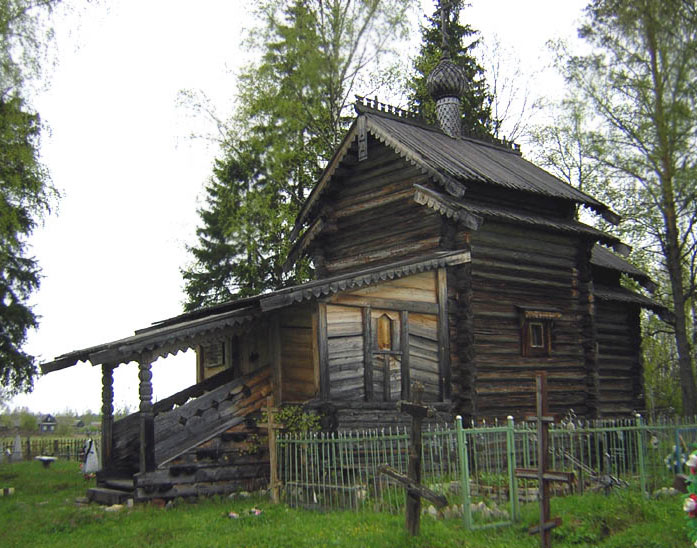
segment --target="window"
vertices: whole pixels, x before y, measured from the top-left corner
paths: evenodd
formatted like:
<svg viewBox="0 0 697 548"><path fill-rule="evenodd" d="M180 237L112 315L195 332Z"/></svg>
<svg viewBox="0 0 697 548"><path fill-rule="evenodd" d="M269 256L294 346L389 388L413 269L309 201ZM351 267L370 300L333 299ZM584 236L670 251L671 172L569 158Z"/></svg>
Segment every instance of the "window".
<svg viewBox="0 0 697 548"><path fill-rule="evenodd" d="M377 350L392 350L392 321L387 314L382 314L377 321Z"/></svg>
<svg viewBox="0 0 697 548"><path fill-rule="evenodd" d="M377 400L388 401L395 401L401 397L404 398L404 389L402 365L402 354L400 346L401 339L399 313L392 311L373 311L372 326L373 333L372 348L372 397Z"/></svg>
<svg viewBox="0 0 697 548"><path fill-rule="evenodd" d="M549 356L552 351L552 347L554 320L560 318L561 314L559 311L551 309L534 309L526 307L518 307L520 315L521 331L521 354L526 357L535 356Z"/></svg>

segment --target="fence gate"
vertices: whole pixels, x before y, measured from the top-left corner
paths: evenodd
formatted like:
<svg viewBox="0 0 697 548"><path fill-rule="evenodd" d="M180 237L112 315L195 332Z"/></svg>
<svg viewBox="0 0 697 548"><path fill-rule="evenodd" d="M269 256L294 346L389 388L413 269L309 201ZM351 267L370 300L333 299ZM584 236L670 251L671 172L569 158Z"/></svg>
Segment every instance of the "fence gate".
<svg viewBox="0 0 697 548"><path fill-rule="evenodd" d="M458 417L455 424L458 442L463 513L465 525L468 529L476 529L510 525L517 519L518 505L517 483L514 473L516 466L513 419L509 418L505 426L463 429L462 420Z"/></svg>

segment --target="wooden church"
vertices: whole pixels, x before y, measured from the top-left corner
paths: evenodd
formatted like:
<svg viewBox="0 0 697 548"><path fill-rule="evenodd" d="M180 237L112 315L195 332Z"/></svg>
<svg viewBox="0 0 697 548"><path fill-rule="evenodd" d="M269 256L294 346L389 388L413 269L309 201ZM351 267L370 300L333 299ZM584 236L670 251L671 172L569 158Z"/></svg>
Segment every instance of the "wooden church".
<svg viewBox="0 0 697 548"><path fill-rule="evenodd" d="M438 127L430 126L409 112L366 99L358 100L355 120L296 218L289 264L307 255L314 263L317 279L302 285L204 308L156 323L124 339L70 352L41 367L46 374L87 360L103 371L102 488L134 492L139 500L222 492L264 484L269 461L249 453L249 435L258 431L254 419L270 394L278 405L299 404L320 414L325 430L384 426L405 420L396 411L395 401L408 398L415 380L424 385L424 398L447 420L460 413L466 420L521 415L534 409L534 371L547 371L551 411L589 417L625 416L644 407L640 345L640 309L666 312L650 298L620 286L622 274L651 289L648 277L618 256L629 251L617 238L576 220L580 206L615 224L620 220L607 206L525 160L516 144L466 136L461 132L459 99L464 83L457 67L444 57L429 78L428 86L437 103ZM197 384L162 401L153 402L151 364L156 358L189 349L197 350ZM113 422L113 368L133 360L139 364L140 412Z"/></svg>

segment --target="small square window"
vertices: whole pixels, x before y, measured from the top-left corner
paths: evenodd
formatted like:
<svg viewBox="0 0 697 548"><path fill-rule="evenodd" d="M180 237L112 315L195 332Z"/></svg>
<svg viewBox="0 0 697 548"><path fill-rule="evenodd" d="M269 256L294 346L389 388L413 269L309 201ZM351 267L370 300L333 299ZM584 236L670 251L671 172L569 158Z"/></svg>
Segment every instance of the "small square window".
<svg viewBox="0 0 697 548"><path fill-rule="evenodd" d="M552 339L554 320L561 317L561 313L555 310L544 310L519 307L521 326L521 352L523 356L550 356L552 348Z"/></svg>

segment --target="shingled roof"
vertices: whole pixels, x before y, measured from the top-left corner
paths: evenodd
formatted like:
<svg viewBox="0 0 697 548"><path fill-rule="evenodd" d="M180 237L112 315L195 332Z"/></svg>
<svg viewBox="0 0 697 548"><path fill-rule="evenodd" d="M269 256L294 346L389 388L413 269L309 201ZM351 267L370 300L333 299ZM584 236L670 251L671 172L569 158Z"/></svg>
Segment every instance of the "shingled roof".
<svg viewBox="0 0 697 548"><path fill-rule="evenodd" d="M336 170L357 136L358 123L364 124L367 133L394 150L400 156L426 173L453 196L462 197L468 183L481 183L570 201L590 208L615 224L619 221L619 216L611 211L608 207L591 196L582 192L523 158L518 148L508 143L490 141L465 137L458 139L450 138L439 129L427 125L402 114L398 115L357 103L358 116L315 187L299 212L291 238L296 239L318 199L328 187Z"/></svg>
<svg viewBox="0 0 697 548"><path fill-rule="evenodd" d="M592 265L611 270L618 271L629 276L651 292L655 292L656 284L650 279L648 275L630 263L614 254L609 250L599 245L595 245L592 250L591 261Z"/></svg>

